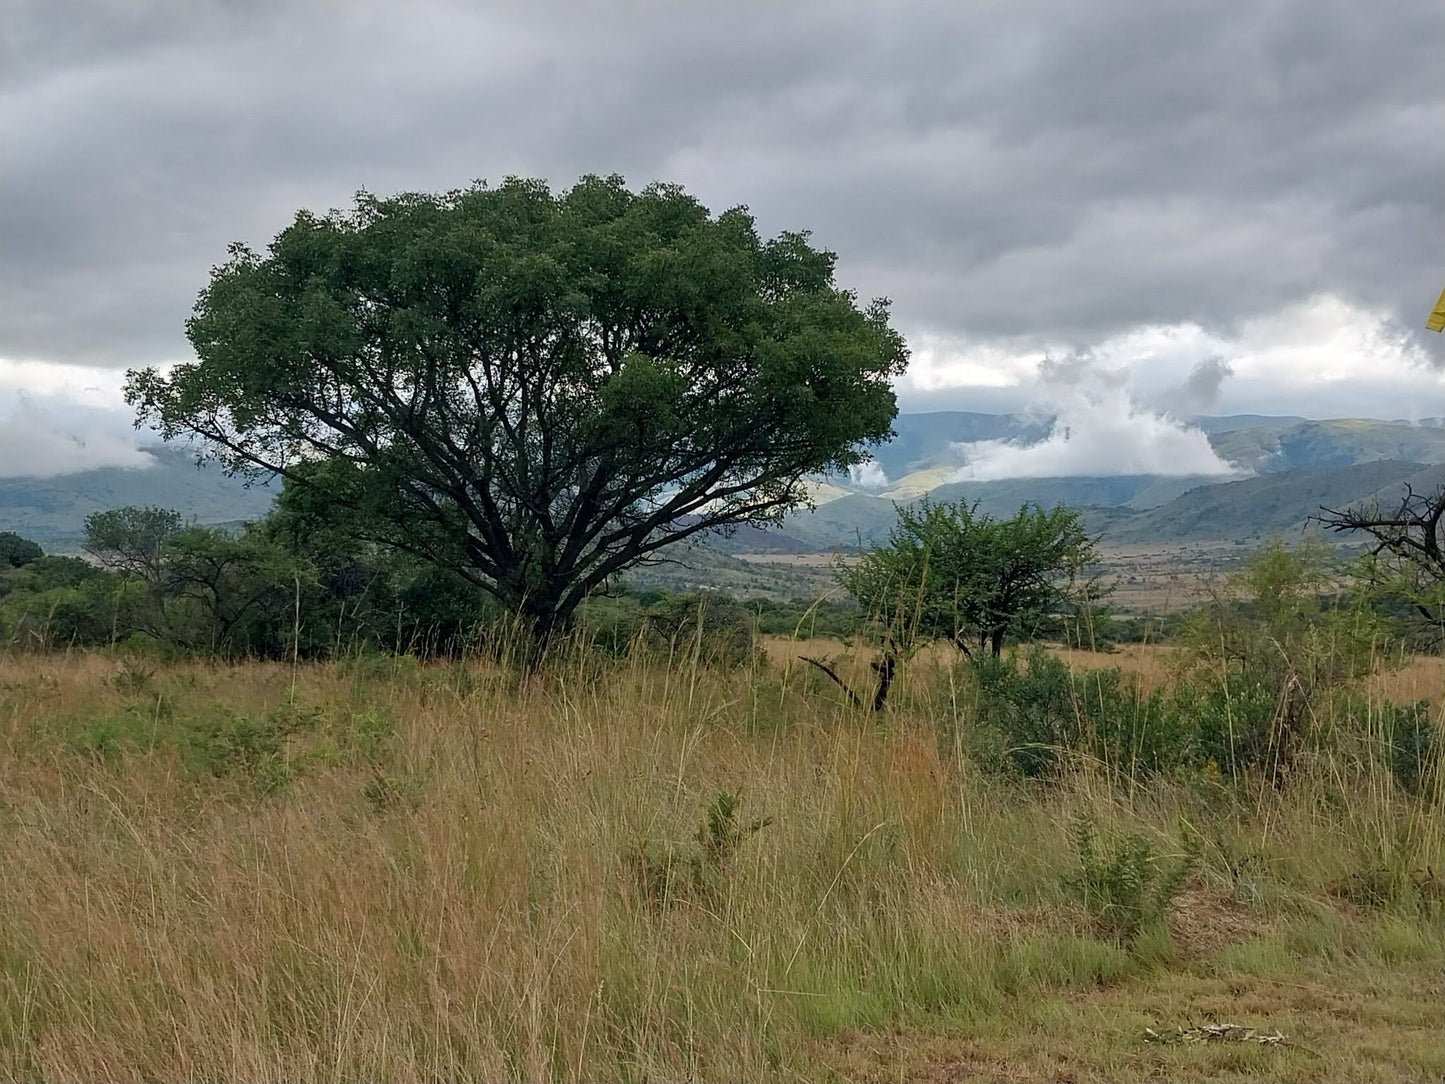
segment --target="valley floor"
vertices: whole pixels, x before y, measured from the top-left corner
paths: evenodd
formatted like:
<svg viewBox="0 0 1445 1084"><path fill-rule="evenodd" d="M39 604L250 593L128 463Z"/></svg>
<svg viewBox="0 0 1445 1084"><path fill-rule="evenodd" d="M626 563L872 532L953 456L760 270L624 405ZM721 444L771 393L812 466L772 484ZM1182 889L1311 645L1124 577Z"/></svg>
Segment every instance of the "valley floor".
<svg viewBox="0 0 1445 1084"><path fill-rule="evenodd" d="M81 653L0 658L0 1078L36 1080L417 1080L421 1079L1059 1081L1169 1080L1414 1081L1445 1075L1445 814L1438 801L1397 794L1387 775L1350 773L1328 757L1307 763L1287 788L1188 779L1121 784L1084 762L1053 782L988 775L969 754L970 694L941 667L920 670L881 720L854 711L810 667L767 664L728 673L578 657L525 681L488 665L371 658L336 664L169 664ZM1127 939L1110 932L1070 892L1081 817L1107 841L1138 836L1160 864L1198 853L1164 924ZM1441 693L1445 670L1423 663L1410 688ZM1385 866L1414 886L1404 895L1377 890ZM1131 650L1130 665L1160 667L1159 655Z"/></svg>
<svg viewBox="0 0 1445 1084"><path fill-rule="evenodd" d="M1104 584L1110 588L1109 608L1121 614L1158 617L1181 612L1209 598L1222 582L1226 571L1236 567L1246 550L1228 541L1100 546L1098 571ZM669 564L640 569L631 576L637 586L658 586L673 590L723 589L743 597L757 595L779 598L835 599L845 597L837 584L833 570L840 557L832 553L739 553L725 555L705 549L692 549Z"/></svg>

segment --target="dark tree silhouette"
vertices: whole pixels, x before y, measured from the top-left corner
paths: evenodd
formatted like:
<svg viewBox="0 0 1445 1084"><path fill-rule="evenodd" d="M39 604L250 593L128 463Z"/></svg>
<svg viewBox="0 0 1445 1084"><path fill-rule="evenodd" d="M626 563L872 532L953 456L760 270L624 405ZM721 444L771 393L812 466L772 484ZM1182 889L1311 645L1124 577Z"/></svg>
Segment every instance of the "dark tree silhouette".
<svg viewBox="0 0 1445 1084"><path fill-rule="evenodd" d="M1445 582L1445 548L1442 544L1442 524L1445 520L1445 485L1430 493L1418 493L1408 484L1399 504L1391 511L1382 511L1377 505L1341 510L1322 508L1316 519L1327 529L1338 533L1361 532L1370 537L1369 552L1375 556L1387 556L1406 561L1435 581Z"/></svg>

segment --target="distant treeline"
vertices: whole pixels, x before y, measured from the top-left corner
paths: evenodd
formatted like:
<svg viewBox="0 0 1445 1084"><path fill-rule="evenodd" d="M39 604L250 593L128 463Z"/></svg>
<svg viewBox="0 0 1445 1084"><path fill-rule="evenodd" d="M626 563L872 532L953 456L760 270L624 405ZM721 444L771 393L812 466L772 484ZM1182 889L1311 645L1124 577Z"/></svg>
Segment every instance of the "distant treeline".
<svg viewBox="0 0 1445 1084"><path fill-rule="evenodd" d="M86 520L85 557L46 555L37 543L0 531L0 644L16 651L119 645L160 654L205 654L225 657L320 658L369 651L437 656L484 650L507 624L507 614L481 590L455 574L396 551L353 541L336 532L299 530L279 513L235 531L185 524L178 513L164 509L130 507L99 513ZM623 654L641 637L666 646L689 628L706 632L707 652L719 660L745 657L756 634L851 637L860 623L860 610L849 601L738 599L722 592L673 593L657 589L634 590L621 581L587 601L576 630L605 652Z"/></svg>
<svg viewBox="0 0 1445 1084"><path fill-rule="evenodd" d="M370 652L436 657L498 649L515 630L512 617L484 592L455 573L395 550L355 541L336 529L307 527L281 510L236 530L185 524L178 512L130 506L93 515L86 521L85 557L44 554L41 546L12 532L0 532L0 649L28 651L114 646L157 655L320 659ZM621 579L588 599L572 633L606 655L622 656L641 647L693 654L711 663L735 664L751 658L759 635L878 642L878 614L843 592L831 598L736 597L722 590L679 592L634 586ZM1007 644L1043 639L1103 650L1128 642L1171 643L1185 637L1197 611L1154 616L1111 613L1104 597L1081 616L1048 615L1027 629L1008 629ZM1412 651L1433 652L1440 648L1443 608L1423 605L1417 593L1376 586L1361 593L1361 583L1332 575L1319 580L1320 599L1363 606L1388 623L1391 639ZM1201 608L1247 618L1258 608L1255 600L1221 597Z"/></svg>

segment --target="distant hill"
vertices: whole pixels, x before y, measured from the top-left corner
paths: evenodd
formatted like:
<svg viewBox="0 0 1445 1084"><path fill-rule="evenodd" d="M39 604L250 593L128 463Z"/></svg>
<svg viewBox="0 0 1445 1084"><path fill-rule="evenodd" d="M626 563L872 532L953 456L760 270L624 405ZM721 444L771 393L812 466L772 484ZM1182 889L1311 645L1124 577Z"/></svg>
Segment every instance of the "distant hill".
<svg viewBox="0 0 1445 1084"><path fill-rule="evenodd" d="M1120 543L1196 540L1249 541L1272 535L1300 535L1312 531L1309 521L1322 507L1341 508L1378 499L1397 499L1407 480L1421 481L1423 476L1445 479L1445 470L1417 463L1383 460L1324 470L1294 470L1235 481L1199 486L1159 506L1112 522L1104 531L1105 541Z"/></svg>
<svg viewBox="0 0 1445 1084"><path fill-rule="evenodd" d="M1112 510L1110 516L1094 515L1100 521L1129 516L1137 508L1153 508L1202 483L1199 477L1166 478L1148 475L1061 477L954 482L938 486L926 494L931 501L976 501L981 512L997 517L1012 516L1024 503L1049 507L1060 503L1071 507ZM785 521L781 530L793 539L803 540L820 549L878 543L896 520L895 506L921 499L917 496L896 499L862 493L850 493L818 505L815 509L794 512Z"/></svg>
<svg viewBox="0 0 1445 1084"><path fill-rule="evenodd" d="M1223 459L1258 473L1303 469L1318 470L1339 468L1365 462L1389 460L1425 463L1445 462L1445 429L1436 422L1418 424L1352 419L1324 421L1302 421L1291 425L1271 426L1264 423L1210 433L1210 442Z"/></svg>
<svg viewBox="0 0 1445 1084"><path fill-rule="evenodd" d="M1292 470L1229 481L1139 476L1022 479L942 485L929 494L930 499L977 501L981 510L993 516L1011 516L1024 502L1048 507L1060 503L1082 510L1090 529L1112 544L1191 541L1252 541L1272 535L1302 534L1311 529L1307 521L1324 506L1338 508L1372 502L1388 505L1398 500L1407 481L1421 491L1445 483L1445 467L1382 459L1328 470ZM894 501L852 493L808 511L794 513L785 522L783 531L820 549L882 542L896 517Z"/></svg>
<svg viewBox="0 0 1445 1084"><path fill-rule="evenodd" d="M1222 433L1237 430L1264 428L1277 430L1300 424L1307 423L1309 419L1292 416L1277 416L1250 414L1216 416L1197 416L1189 418L1189 424L1202 430L1207 434Z"/></svg>
<svg viewBox="0 0 1445 1084"><path fill-rule="evenodd" d="M153 458L153 465L143 468L103 468L45 478L0 478L0 530L12 530L53 550L74 550L82 537L84 518L94 512L127 505L153 505L175 509L191 522L217 524L251 520L266 515L278 490L274 485L247 488L241 480L230 477L213 464L197 466L195 454L180 447L162 445L147 449Z"/></svg>
<svg viewBox="0 0 1445 1084"><path fill-rule="evenodd" d="M1397 508L1408 487L1417 493L1430 493L1445 486L1445 465L1432 464L1403 479L1390 481L1375 491L1349 502L1354 507L1378 507L1388 512Z"/></svg>
<svg viewBox="0 0 1445 1084"><path fill-rule="evenodd" d="M727 532L716 531L702 532L699 542L718 555L735 553L787 555L817 552L817 547L780 529L765 529L745 524L741 524Z"/></svg>
<svg viewBox="0 0 1445 1084"><path fill-rule="evenodd" d="M706 545L718 553L798 554L879 541L895 519L895 504L921 499L976 501L990 515L1010 515L1025 503L1049 506L1058 503L1084 509L1091 527L1118 541L1254 538L1303 523L1321 504L1348 505L1376 496L1388 504L1406 478L1433 478L1431 465L1445 463L1445 424L1436 419L1420 423L1342 419L1327 421L1249 415L1191 418L1223 458L1240 466L1243 477L1228 479L1143 475L1028 478L987 481L955 481L963 459L958 446L981 440L1037 441L1049 432L1050 421L1022 415L951 411L898 416L895 439L874 453L887 480L831 477L814 486L815 508L790 514L780 530L741 529L729 536L712 536ZM0 530L13 530L52 549L76 548L85 516L95 511L134 503L174 508L190 521L206 524L240 523L266 514L277 487L248 487L213 466L198 467L190 451L161 445L150 449L154 465L144 469L107 468L48 478L0 478Z"/></svg>

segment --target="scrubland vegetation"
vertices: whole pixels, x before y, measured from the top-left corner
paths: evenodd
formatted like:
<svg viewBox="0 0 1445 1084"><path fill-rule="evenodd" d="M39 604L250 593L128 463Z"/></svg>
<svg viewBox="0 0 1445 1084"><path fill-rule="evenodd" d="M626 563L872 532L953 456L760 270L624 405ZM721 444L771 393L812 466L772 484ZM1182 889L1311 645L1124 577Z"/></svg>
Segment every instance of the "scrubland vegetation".
<svg viewBox="0 0 1445 1084"><path fill-rule="evenodd" d="M1286 552L1256 561L1243 605L1202 610L1189 637L1151 657L1148 680L1109 669L1110 655L1008 649L1000 661L930 652L903 669L884 712L861 711L781 640L759 650L692 613L670 635L604 651L582 636L530 673L491 653L431 661L368 652L322 662L152 658L131 649L8 654L0 662L0 1075L8 1079L1080 1079L1420 1080L1445 1073L1439 979L1445 964L1445 825L1436 688L1429 703L1390 704L1378 692L1393 656L1369 615L1321 601ZM1233 1022L1284 1041L1187 1041L1175 1028ZM862 649L831 658L846 681L867 677Z"/></svg>
<svg viewBox="0 0 1445 1084"><path fill-rule="evenodd" d="M1105 1080L1138 1079L1415 1080L1445 1075L1445 808L1439 683L1394 698L1388 674L1440 644L1445 577L1436 504L1407 497L1396 514L1347 513L1328 525L1378 542L1373 561L1349 571L1314 551L1266 547L1210 602L1163 625L1169 647L1113 667L1093 539L1074 510L1028 507L1001 521L964 502L903 508L887 543L835 568L839 598L786 604L626 590L627 573L711 532L771 526L889 437L907 351L882 299L865 305L834 279L835 256L793 231L765 241L742 207L714 216L680 188L587 176L566 193L517 178L440 195L359 196L350 211L299 215L264 251L232 245L187 323L196 361L127 374L136 417L250 478L283 479L273 511L236 531L193 525L164 508L115 508L86 520L86 559L48 556L15 534L0 534L0 1078L22 1080Z"/></svg>

